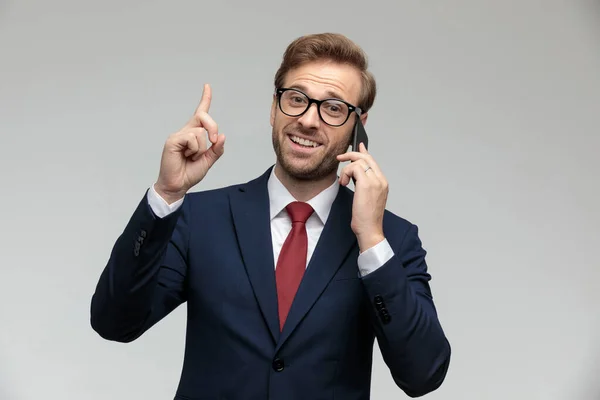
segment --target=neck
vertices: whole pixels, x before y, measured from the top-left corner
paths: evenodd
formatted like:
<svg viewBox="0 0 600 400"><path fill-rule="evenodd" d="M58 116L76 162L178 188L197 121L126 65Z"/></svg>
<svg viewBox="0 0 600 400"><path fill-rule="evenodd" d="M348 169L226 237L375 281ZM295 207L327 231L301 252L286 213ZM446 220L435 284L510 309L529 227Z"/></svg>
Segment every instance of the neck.
<svg viewBox="0 0 600 400"><path fill-rule="evenodd" d="M332 174L318 180L300 180L292 177L281 168L279 164L276 164L274 172L277 177L296 200L305 202L311 199L327 188L332 185L337 178L335 170Z"/></svg>

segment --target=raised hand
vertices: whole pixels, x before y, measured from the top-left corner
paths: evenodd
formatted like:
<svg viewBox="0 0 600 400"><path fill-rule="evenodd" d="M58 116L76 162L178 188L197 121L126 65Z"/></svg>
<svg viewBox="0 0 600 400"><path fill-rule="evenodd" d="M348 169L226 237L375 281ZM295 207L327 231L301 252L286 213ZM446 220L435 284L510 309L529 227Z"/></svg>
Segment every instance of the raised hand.
<svg viewBox="0 0 600 400"><path fill-rule="evenodd" d="M208 171L221 156L224 152L225 135L218 133L218 126L208 113L210 107L212 96L210 85L205 83L200 103L192 117L181 130L169 136L164 146L162 154L159 175L154 187L158 194L170 204L184 197L188 190L197 184L204 178ZM207 149L206 137L204 130L208 131L208 136L213 146Z"/></svg>
<svg viewBox="0 0 600 400"><path fill-rule="evenodd" d="M351 227L357 238L361 252L373 247L384 239L383 224L384 213L387 201L388 189L388 182L375 160L368 152L363 143L360 143L358 152L349 152L336 156L339 162L352 161L343 168L340 174L339 183L344 186L348 185L351 179L355 179L355 191L353 203Z"/></svg>

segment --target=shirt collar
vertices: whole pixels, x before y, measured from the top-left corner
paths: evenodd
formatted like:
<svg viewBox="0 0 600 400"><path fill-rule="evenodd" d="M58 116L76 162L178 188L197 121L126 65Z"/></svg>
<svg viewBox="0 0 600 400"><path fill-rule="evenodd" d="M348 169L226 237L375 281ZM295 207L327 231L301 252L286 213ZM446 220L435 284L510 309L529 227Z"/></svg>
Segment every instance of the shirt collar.
<svg viewBox="0 0 600 400"><path fill-rule="evenodd" d="M297 200L291 195L287 189L277 177L274 172L275 168L272 169L268 182L268 190L270 202L270 216L271 220L283 211L288 204ZM339 191L339 184L337 179L333 184L321 192L311 199L307 201L312 207L323 224L325 224L329 215L333 203Z"/></svg>

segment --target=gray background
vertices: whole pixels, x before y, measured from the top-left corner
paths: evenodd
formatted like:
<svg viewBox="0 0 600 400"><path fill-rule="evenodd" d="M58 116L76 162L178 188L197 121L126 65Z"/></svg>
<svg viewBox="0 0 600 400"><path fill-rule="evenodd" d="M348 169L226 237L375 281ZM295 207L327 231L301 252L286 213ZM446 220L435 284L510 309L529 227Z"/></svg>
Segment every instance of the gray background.
<svg viewBox="0 0 600 400"><path fill-rule="evenodd" d="M167 399L173 397L181 369L184 342L185 306L178 309L135 343L125 345L103 341L89 326L89 300L113 243L147 188L156 178L164 139L186 121L198 103L205 81L213 85L212 115L228 138L224 156L195 191L251 180L274 162L269 121L272 79L286 44L301 34L325 31L344 32L367 50L380 90L366 128L371 136L371 150L391 183L388 208L417 224L427 251L436 303L454 352L446 383L429 399L566 399L600 399L600 299L598 151L600 140L600 4L592 1L389 1L261 2L57 1L0 1L0 165L1 169L0 388L0 399ZM401 398L376 348L372 391L374 399Z"/></svg>

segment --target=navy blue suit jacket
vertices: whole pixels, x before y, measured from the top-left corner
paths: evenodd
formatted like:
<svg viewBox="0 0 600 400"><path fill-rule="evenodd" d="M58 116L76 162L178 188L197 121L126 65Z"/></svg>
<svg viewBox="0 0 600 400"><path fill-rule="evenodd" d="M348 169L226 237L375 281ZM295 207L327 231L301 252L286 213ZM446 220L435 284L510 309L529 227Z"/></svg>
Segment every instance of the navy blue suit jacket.
<svg viewBox="0 0 600 400"><path fill-rule="evenodd" d="M386 210L383 230L395 254L385 265L365 277L359 277L357 240L350 227L353 191L341 187L282 331L279 328L267 185L269 171L248 183L209 191L190 193L176 212L163 218L155 216L144 196L116 243L91 301L91 325L105 339L122 342L132 342L183 302L187 302L188 311L184 364L175 399L314 400L324 399L369 400L373 346L375 337L396 384L410 397L421 396L439 387L446 376L450 358L450 347L437 317L430 289L425 257L416 226Z"/></svg>

